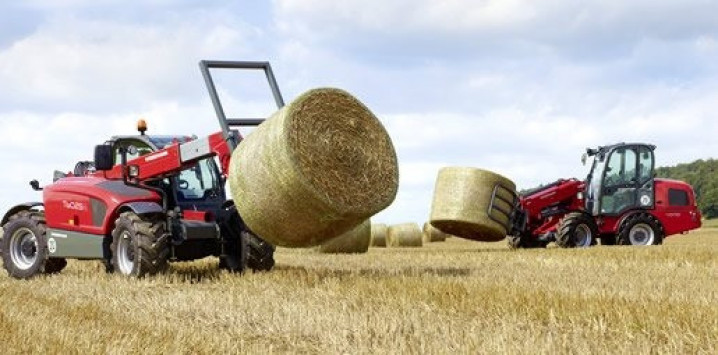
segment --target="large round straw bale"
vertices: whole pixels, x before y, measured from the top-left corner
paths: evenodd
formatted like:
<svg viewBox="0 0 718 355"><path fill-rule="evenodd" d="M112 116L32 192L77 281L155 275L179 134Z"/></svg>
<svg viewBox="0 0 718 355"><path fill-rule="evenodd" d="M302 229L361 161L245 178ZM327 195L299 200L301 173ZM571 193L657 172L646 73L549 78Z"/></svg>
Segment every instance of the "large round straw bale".
<svg viewBox="0 0 718 355"><path fill-rule="evenodd" d="M339 253L366 253L369 248L371 237L371 224L369 220L366 220L365 222L339 236L325 242L318 247L319 252L324 253L330 253L334 254Z"/></svg>
<svg viewBox="0 0 718 355"><path fill-rule="evenodd" d="M445 241L447 236L446 234L430 224L429 222L425 222L422 229L422 238L424 244L432 242L441 242Z"/></svg>
<svg viewBox="0 0 718 355"><path fill-rule="evenodd" d="M404 224L393 225L388 228L386 242L388 247L422 247L422 233L417 223L402 223Z"/></svg>
<svg viewBox="0 0 718 355"><path fill-rule="evenodd" d="M387 245L386 241L387 235L387 224L372 224L371 229L371 246L378 247L386 247Z"/></svg>
<svg viewBox="0 0 718 355"><path fill-rule="evenodd" d="M386 130L370 110L354 97L339 89L325 88L310 90L274 114L243 140L232 156L229 181L233 197L239 213L250 229L273 244L286 247L305 247L318 245L351 229L391 204L396 196L398 185L398 170L396 153Z"/></svg>
<svg viewBox="0 0 718 355"><path fill-rule="evenodd" d="M482 241L496 241L505 238L509 224L509 216L513 209L516 196L514 182L498 174L481 169L460 167L446 167L439 171L435 187L430 222L433 226L446 233L464 238Z"/></svg>

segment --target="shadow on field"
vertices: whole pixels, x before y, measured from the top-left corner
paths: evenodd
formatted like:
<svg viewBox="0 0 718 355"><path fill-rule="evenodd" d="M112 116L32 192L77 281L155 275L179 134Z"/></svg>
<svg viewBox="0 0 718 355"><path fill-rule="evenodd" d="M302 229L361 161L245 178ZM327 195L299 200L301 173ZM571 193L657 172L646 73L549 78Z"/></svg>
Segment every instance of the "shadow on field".
<svg viewBox="0 0 718 355"><path fill-rule="evenodd" d="M204 282L211 282L219 280L223 271L215 267L192 267L172 265L171 269L166 274L170 279L170 281L175 281L181 283L188 283L192 284Z"/></svg>
<svg viewBox="0 0 718 355"><path fill-rule="evenodd" d="M469 275L472 269L466 268L444 267L409 267L394 269L358 269L354 270L342 269L316 268L310 268L294 266L278 265L274 269L275 273L280 271L303 274L316 274L325 277L336 277L340 278L357 276L362 277L394 277L398 276L409 277L437 276L446 277L457 277Z"/></svg>
<svg viewBox="0 0 718 355"><path fill-rule="evenodd" d="M508 247L504 248L490 248L468 249L452 249L451 252L454 253L468 254L483 253L505 253L516 252L516 250L509 249Z"/></svg>

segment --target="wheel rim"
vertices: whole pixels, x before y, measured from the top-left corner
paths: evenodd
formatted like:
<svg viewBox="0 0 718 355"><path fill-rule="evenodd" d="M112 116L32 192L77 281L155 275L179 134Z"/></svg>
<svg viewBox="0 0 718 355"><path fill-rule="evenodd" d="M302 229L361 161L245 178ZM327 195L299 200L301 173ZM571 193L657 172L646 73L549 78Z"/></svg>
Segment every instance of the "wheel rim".
<svg viewBox="0 0 718 355"><path fill-rule="evenodd" d="M127 275L131 274L134 268L135 255L134 250L132 247L132 238L129 232L124 232L120 237L118 245L117 256L118 266L121 273Z"/></svg>
<svg viewBox="0 0 718 355"><path fill-rule="evenodd" d="M584 224L579 224L575 230L575 239L577 247L588 247L591 245L592 237L592 233L591 229L588 225Z"/></svg>
<svg viewBox="0 0 718 355"><path fill-rule="evenodd" d="M629 239L632 245L652 245L655 239L655 234L652 227L647 224L643 223L639 223L632 227L629 233Z"/></svg>
<svg viewBox="0 0 718 355"><path fill-rule="evenodd" d="M36 234L28 228L23 227L14 232L11 238L9 251L12 262L14 263L16 267L22 270L26 270L32 267L36 263L38 256L38 246Z"/></svg>

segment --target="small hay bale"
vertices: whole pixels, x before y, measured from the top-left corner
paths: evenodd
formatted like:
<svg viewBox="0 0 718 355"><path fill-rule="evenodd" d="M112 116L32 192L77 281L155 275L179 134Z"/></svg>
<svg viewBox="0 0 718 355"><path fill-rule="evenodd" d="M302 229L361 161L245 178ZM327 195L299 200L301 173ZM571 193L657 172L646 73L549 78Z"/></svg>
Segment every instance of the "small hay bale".
<svg viewBox="0 0 718 355"><path fill-rule="evenodd" d="M394 225L389 227L387 233L386 243L388 247L420 247L423 245L422 240L422 233L417 223L404 223L402 224Z"/></svg>
<svg viewBox="0 0 718 355"><path fill-rule="evenodd" d="M339 236L325 242L318 247L318 252L323 253L337 254L340 253L365 253L368 251L371 239L371 224L370 220L366 220L365 222L345 233Z"/></svg>
<svg viewBox="0 0 718 355"><path fill-rule="evenodd" d="M442 242L446 240L447 234L441 231L435 227L430 224L429 222L425 222L422 229L422 235L423 243L425 244L433 242Z"/></svg>
<svg viewBox="0 0 718 355"><path fill-rule="evenodd" d="M396 154L388 133L373 113L356 98L339 89L324 88L310 90L274 114L244 139L233 153L230 166L229 184L238 211L249 228L263 238L277 246L290 247L306 247L319 245L351 229L390 205L396 197L398 186L398 170Z"/></svg>
<svg viewBox="0 0 718 355"><path fill-rule="evenodd" d="M386 241L387 235L387 224L372 224L371 229L371 246L376 247L386 247L387 245Z"/></svg>
<svg viewBox="0 0 718 355"><path fill-rule="evenodd" d="M505 238L509 221L508 213L512 211L515 198L515 184L510 180L498 174L481 169L460 167L446 167L439 171L435 187L430 220L431 224L442 232L468 239L480 241L497 241ZM493 208L490 206L496 190Z"/></svg>

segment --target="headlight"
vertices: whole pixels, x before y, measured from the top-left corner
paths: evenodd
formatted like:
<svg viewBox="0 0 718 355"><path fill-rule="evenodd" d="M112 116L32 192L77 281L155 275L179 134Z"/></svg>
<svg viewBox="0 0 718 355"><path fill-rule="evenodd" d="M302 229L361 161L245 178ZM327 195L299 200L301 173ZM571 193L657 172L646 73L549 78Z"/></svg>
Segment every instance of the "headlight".
<svg viewBox="0 0 718 355"><path fill-rule="evenodd" d="M139 166L135 165L132 165L128 166L128 176L132 178L137 178L139 175Z"/></svg>
<svg viewBox="0 0 718 355"><path fill-rule="evenodd" d="M580 200L584 199L584 193L582 192L578 192L576 197L578 197L576 198Z"/></svg>

